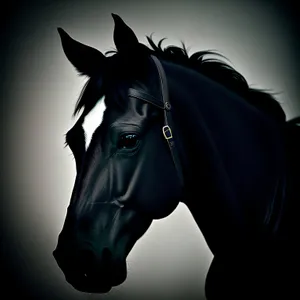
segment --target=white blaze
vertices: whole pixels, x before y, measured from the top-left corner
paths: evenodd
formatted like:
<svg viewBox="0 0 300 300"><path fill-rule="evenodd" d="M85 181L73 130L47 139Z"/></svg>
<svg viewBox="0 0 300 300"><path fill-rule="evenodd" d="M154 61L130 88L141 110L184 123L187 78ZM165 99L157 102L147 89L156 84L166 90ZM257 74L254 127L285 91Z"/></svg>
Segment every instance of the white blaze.
<svg viewBox="0 0 300 300"><path fill-rule="evenodd" d="M104 112L106 108L105 104L104 103L104 97L102 97L97 103L95 106L85 118L83 125L83 128L85 132L86 138L86 149L88 148L91 141L92 136L95 131L100 125L102 121Z"/></svg>

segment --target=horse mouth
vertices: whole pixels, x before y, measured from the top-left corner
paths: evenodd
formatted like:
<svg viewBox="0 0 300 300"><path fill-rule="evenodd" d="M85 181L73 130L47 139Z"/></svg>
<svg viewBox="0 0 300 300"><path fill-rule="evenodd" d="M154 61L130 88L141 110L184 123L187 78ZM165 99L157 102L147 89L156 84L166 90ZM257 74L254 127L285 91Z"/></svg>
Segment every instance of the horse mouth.
<svg viewBox="0 0 300 300"><path fill-rule="evenodd" d="M109 292L112 288L112 286L110 285L99 285L85 284L84 286L81 284L71 283L69 282L77 291L86 293L95 294L104 294Z"/></svg>
<svg viewBox="0 0 300 300"><path fill-rule="evenodd" d="M70 285L78 291L87 293L100 294L104 294L109 292L112 288L120 285L126 280L127 276L127 271L122 268L119 272L115 273L111 273L103 274L99 275L86 273L79 274L73 275L75 274L65 274L66 280Z"/></svg>
<svg viewBox="0 0 300 300"><path fill-rule="evenodd" d="M88 278L90 277L86 274L85 274L79 278L68 278L66 277L67 282L73 286L77 291L88 293L99 294L104 294L110 292L110 290L114 287L121 285L126 279L126 275L125 274L122 278L120 277L117 279L112 280L103 282L103 280L92 278Z"/></svg>

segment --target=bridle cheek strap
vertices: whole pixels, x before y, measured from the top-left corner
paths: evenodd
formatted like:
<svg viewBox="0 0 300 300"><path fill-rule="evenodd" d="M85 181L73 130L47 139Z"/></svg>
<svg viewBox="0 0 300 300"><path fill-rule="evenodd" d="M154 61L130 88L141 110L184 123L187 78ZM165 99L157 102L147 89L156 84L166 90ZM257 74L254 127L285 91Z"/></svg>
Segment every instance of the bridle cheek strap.
<svg viewBox="0 0 300 300"><path fill-rule="evenodd" d="M130 88L129 91L129 96L131 97L138 98L144 101L156 106L164 111L164 126L162 127L162 131L163 135L167 142L171 153L172 159L176 169L182 191L184 187L184 182L182 168L177 149L175 143L172 128L174 129L174 123L172 122L171 109L171 105L169 100L167 80L163 67L160 61L155 56L151 55L151 57L155 64L157 68L159 75L161 86L162 99L162 103L147 93L144 93L138 90Z"/></svg>

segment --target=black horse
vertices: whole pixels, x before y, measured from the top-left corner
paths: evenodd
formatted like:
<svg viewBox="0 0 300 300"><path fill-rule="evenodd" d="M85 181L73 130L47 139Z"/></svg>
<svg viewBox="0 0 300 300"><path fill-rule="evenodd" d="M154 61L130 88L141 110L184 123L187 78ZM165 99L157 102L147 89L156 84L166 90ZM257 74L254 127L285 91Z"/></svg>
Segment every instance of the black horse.
<svg viewBox="0 0 300 300"><path fill-rule="evenodd" d="M66 135L66 142L73 152L76 161L77 175L65 222L53 254L69 283L77 290L92 293L106 293L114 286L120 285L126 278L126 258L136 242L147 230L154 219L164 218L172 213L180 201L186 204L202 232L207 243L214 256L206 278L205 290L207 299L286 299L296 290L296 270L298 222L296 203L299 199L300 137L299 118L288 121L280 105L270 93L249 87L243 76L223 61L209 56L221 55L211 51L201 51L189 56L185 46L161 48L162 39L156 46L151 37L147 37L151 48L140 43L134 33L119 16L112 14L115 23L114 40L117 50L104 53L75 41L62 29L58 28L64 52L68 59L79 72L89 78L77 103L74 114L82 113L74 126ZM86 147L83 125L85 118L101 100L106 106L102 121L93 134L90 145Z"/></svg>

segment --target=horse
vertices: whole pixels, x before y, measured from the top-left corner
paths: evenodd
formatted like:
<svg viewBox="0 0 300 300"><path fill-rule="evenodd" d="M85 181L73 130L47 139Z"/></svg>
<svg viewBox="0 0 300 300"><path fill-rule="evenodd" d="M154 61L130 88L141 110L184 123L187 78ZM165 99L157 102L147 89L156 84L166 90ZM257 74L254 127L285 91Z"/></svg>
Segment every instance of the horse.
<svg viewBox="0 0 300 300"><path fill-rule="evenodd" d="M65 135L65 142L74 155L76 166L76 178L63 226L53 255L67 282L77 290L86 293L108 293L113 287L121 285L127 278L126 258L136 243L146 232L153 221L169 216L181 201L189 209L213 256L205 281L205 294L207 299L287 299L296 291L295 276L297 257L297 228L299 224L296 211L296 204L299 199L300 138L299 117L288 120L280 104L271 93L265 90L251 88L240 73L224 61L226 57L216 51L198 51L190 56L183 42L181 47L171 45L163 49L161 40L156 44L151 36L147 36L149 47L139 42L134 32L118 14L112 14L114 25L113 39L117 50L103 52L73 39L61 26L57 28L65 56L80 75L88 78L76 103L73 116L80 115L75 124ZM98 123L88 142L84 125L89 116L100 105L105 105L104 115L96 114Z"/></svg>

